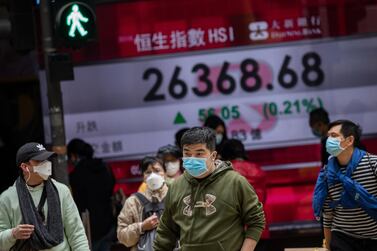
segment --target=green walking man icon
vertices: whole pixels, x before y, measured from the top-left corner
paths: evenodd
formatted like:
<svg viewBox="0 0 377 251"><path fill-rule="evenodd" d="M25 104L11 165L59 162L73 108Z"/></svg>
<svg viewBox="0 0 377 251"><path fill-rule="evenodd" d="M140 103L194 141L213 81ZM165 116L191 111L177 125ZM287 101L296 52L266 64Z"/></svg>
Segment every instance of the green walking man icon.
<svg viewBox="0 0 377 251"><path fill-rule="evenodd" d="M79 10L79 6L76 4L75 3L72 7L72 11L71 12L67 17L66 22L68 26L71 26L69 32L69 36L71 37L75 37L75 34L76 30L79 32L82 37L86 36L88 33L83 27L81 23L82 22L86 23L89 19L83 16Z"/></svg>

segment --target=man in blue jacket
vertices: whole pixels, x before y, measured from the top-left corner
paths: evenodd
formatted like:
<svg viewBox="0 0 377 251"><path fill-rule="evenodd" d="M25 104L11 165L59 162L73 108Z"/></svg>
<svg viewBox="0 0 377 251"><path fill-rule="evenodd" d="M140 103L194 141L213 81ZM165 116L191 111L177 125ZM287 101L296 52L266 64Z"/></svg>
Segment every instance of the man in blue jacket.
<svg viewBox="0 0 377 251"><path fill-rule="evenodd" d="M359 149L361 130L359 126L352 122L347 120L339 120L329 124L328 138L326 142L326 147L327 151L331 156L327 164L321 171L316 184L313 201L313 207L317 217L323 216L324 233L326 242L326 247L332 251L372 251L377 250L377 157Z"/></svg>

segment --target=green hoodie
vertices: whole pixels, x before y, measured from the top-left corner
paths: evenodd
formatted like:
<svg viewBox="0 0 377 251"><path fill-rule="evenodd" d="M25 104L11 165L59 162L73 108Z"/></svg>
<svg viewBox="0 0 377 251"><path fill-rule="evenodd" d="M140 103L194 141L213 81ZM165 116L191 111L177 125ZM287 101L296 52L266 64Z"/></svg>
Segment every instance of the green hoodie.
<svg viewBox="0 0 377 251"><path fill-rule="evenodd" d="M177 240L179 239L182 251L231 251L240 250L245 238L250 238L258 241L264 228L265 222L263 208L254 190L244 177L233 170L230 162L224 162L218 161L216 170L209 176L202 180L193 178L186 172L171 185L165 200L165 210L163 214L157 231L157 235L154 244L154 251L162 251L173 250Z"/></svg>

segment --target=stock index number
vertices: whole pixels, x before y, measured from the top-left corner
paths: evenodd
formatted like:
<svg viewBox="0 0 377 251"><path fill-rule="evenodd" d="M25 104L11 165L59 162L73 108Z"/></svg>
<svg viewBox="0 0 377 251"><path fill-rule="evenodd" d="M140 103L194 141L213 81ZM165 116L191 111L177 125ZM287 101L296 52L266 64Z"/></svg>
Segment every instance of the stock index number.
<svg viewBox="0 0 377 251"><path fill-rule="evenodd" d="M220 70L217 80L213 82L210 78L211 70L209 66L203 63L199 63L194 65L190 71L194 74L198 74L198 79L200 82L200 87L192 87L191 90L197 97L204 97L208 96L212 93L215 85L220 93L224 95L230 95L237 89L237 80L229 72L230 62L224 61ZM262 87L263 80L259 73L260 66L258 62L250 57L242 61L239 67L241 74L239 81L239 85L244 92L251 93L259 91ZM304 69L301 75L302 82L309 87L315 87L321 85L324 80L324 73L321 68L321 58L316 52L308 52L302 56L302 64ZM151 78L155 80L153 86L144 97L144 101L148 102L153 101L160 101L166 99L166 94L161 91L164 77L162 72L157 68L148 68L143 74L143 81L149 81ZM299 77L297 73L294 69L289 68L289 64L291 60L291 56L285 55L283 62L279 70L277 78L279 85L286 89L291 89L297 85ZM182 68L179 66L175 66L173 73L168 84L168 94L173 98L178 100L184 98L188 93L189 87L185 81L179 77Z"/></svg>

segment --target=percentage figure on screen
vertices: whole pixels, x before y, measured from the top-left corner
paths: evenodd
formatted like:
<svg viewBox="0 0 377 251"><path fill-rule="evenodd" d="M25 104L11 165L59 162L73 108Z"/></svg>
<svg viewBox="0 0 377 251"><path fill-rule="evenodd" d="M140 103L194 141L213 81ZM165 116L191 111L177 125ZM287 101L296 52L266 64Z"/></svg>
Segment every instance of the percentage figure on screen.
<svg viewBox="0 0 377 251"><path fill-rule="evenodd" d="M314 98L307 98L291 100L285 100L280 103L276 102L267 102L263 104L263 114L266 119L270 119L271 117L291 115L296 115L304 113L309 113L313 110L319 107L323 107L323 103L320 97Z"/></svg>
<svg viewBox="0 0 377 251"><path fill-rule="evenodd" d="M303 99L302 101L302 105L306 108L306 112L308 112L308 113L317 108L318 107L313 104L314 101L312 97L309 101L308 99Z"/></svg>

